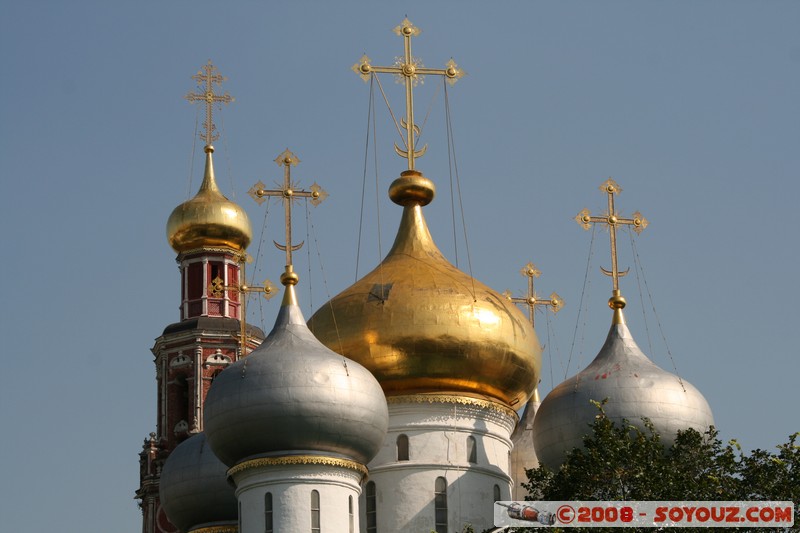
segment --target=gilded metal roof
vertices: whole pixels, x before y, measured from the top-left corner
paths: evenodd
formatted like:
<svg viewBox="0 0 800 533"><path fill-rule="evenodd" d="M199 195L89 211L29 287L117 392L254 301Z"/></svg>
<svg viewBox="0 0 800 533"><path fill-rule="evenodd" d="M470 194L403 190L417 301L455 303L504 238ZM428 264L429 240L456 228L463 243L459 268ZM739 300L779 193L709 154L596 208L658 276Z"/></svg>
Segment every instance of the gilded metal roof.
<svg viewBox="0 0 800 533"><path fill-rule="evenodd" d="M417 171L406 171L390 186L390 198L404 207L395 243L386 257L375 269L321 307L309 321L309 327L326 346L364 365L376 376L387 396L434 392L449 392L481 397L491 397L517 409L530 397L538 380L541 362L541 349L533 327L511 301L458 269L446 260L433 241L421 210L434 196L433 184Z"/></svg>
<svg viewBox="0 0 800 533"><path fill-rule="evenodd" d="M251 241L252 233L250 222L245 211L237 204L227 199L220 191L215 181L212 156L214 148L207 144L204 179L196 196L176 207L168 219L167 228L167 235L169 243L176 252L180 253L204 247L226 247L238 251L243 251Z"/></svg>

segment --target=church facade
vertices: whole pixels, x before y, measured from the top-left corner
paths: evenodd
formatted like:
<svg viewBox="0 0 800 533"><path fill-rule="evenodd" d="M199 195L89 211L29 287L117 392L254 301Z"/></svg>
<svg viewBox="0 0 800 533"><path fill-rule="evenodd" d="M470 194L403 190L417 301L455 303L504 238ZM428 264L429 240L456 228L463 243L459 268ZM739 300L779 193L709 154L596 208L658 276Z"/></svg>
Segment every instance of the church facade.
<svg viewBox="0 0 800 533"><path fill-rule="evenodd" d="M206 104L204 179L196 196L175 208L167 224L168 241L177 254L180 273L180 321L167 327L153 348L158 395L156 431L145 440L140 456L140 486L136 493L143 511L143 533L384 532L458 533L466 530L483 531L493 527L494 502L523 498L524 469L537 466L537 445L546 450L548 463L556 469L566 450L572 447L583 409L567 393L590 381L582 374L556 398L546 397L537 416L541 347L532 323L509 297L500 294L450 264L433 241L423 212L436 196L436 185L415 167L425 149L416 149L412 92L418 75L436 75L455 82L462 73L453 60L442 70L422 68L411 54L411 39L420 32L406 19L394 30L405 42L405 56L395 67L376 67L365 55L353 69L365 79L382 72L404 76L407 94L405 150L398 149L408 166L389 187L389 198L403 211L393 247L377 267L328 301L307 322L300 310L295 289L300 280L293 267L291 234L291 205L301 197L319 199L319 190L301 191L289 178L293 154L284 151L285 187L276 193L286 208L286 265L281 277L284 299L270 335L246 324L243 263L252 233L246 212L225 197L215 183L212 106L232 100L214 91L222 79L210 63L195 77L203 92L188 99ZM646 382L630 377L649 362L643 353L629 370L624 361L633 343L621 312L625 304L614 279L612 334L596 361L612 358L616 376L603 382L612 414L616 390L638 391L639 397L658 398ZM686 424L703 429L713 420L700 393L674 402L674 413L699 412ZM617 224L612 195L606 223ZM683 393L670 384L673 399ZM629 419L631 401L622 410ZM672 382L662 370L661 383Z"/></svg>

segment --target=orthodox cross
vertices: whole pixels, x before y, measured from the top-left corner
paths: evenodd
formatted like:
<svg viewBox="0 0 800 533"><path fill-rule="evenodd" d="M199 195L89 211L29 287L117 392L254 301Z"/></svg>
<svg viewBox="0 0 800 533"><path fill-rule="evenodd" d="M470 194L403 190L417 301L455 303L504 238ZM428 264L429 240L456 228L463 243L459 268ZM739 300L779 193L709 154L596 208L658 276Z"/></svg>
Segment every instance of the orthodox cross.
<svg viewBox="0 0 800 533"><path fill-rule="evenodd" d="M209 295L218 298L222 298L225 291L235 291L239 293L239 298L241 306L240 319L241 330L240 333L240 349L242 357L246 355L247 343L246 320L247 316L246 311L247 307L246 305L248 293L257 292L262 292L265 299L269 300L276 294L278 289L274 285L269 279L265 279L262 286L251 287L244 283L239 283L235 285L226 285L223 279L217 276L210 283L208 287ZM245 264L250 261L250 257L243 251L239 257L240 267L240 279L246 280L245 269Z"/></svg>
<svg viewBox="0 0 800 533"><path fill-rule="evenodd" d="M617 257L616 230L618 225L630 225L638 235L650 224L639 211L635 212L632 218L621 218L615 210L614 195L622 192L621 187L611 177L599 188L608 195L608 212L603 216L591 216L588 209L584 209L574 218L584 229L588 230L591 224L605 224L609 227L612 267L611 272L601 267L602 272L608 276L612 277L613 283L613 290L609 305L612 309L619 310L625 307L625 300L621 295L619 288L619 278L624 276L628 273L629 269L624 272L619 272ZM617 318L622 321L621 315Z"/></svg>
<svg viewBox="0 0 800 533"><path fill-rule="evenodd" d="M292 245L291 219L292 203L299 198L311 198L312 205L317 206L329 195L315 182L308 191L296 188L296 184L291 179L291 167L297 165L300 161L288 148L274 160L278 165L284 167L284 176L282 189L266 190L264 182L258 181L247 193L260 205L270 196L280 197L283 199L285 215L285 245L273 241L277 248L286 252L286 267L292 266L292 252L298 250L303 246L304 241L296 245Z"/></svg>
<svg viewBox="0 0 800 533"><path fill-rule="evenodd" d="M537 296L534 287L534 278L539 277L541 273L533 263L529 262L520 270L520 274L528 278L528 289L526 297L512 297L511 292L506 290L503 294L507 299L517 304L524 304L528 306L529 312L529 318L532 326L535 326L534 312L536 306L548 306L552 308L553 313L557 313L564 305L564 301L557 293L553 292L548 299L542 299Z"/></svg>
<svg viewBox="0 0 800 533"><path fill-rule="evenodd" d="M453 59L448 62L445 69L437 69L425 68L419 59L411 55L411 37L420 35L421 30L414 26L406 17L393 31L404 39L404 56L396 58L394 66L388 67L373 66L368 56L364 55L352 68L365 82L375 73L387 73L396 74L401 82L404 82L406 97L406 118L401 120L401 125L406 131L405 141L406 149L402 149L395 144L395 150L400 157L408 158L408 170L415 170L415 157L421 157L427 151L427 145L423 146L420 150L416 150L415 144L416 138L420 133L420 129L414 122L413 87L419 83L423 83L425 75L438 75L445 76L446 81L452 85L460 78L465 75L464 71L457 66Z"/></svg>
<svg viewBox="0 0 800 533"><path fill-rule="evenodd" d="M206 109L206 118L203 124L204 131L200 133L200 137L204 139L207 145L211 145L211 143L219 138L219 134L215 132L216 128L213 122L213 107L215 103L222 104L227 104L235 100L226 92L222 95L214 93L214 84L218 85L227 79L219 74L217 70L209 60L196 75L192 76L192 79L196 80L198 85L199 93L188 93L185 97L190 103L201 102L205 103Z"/></svg>

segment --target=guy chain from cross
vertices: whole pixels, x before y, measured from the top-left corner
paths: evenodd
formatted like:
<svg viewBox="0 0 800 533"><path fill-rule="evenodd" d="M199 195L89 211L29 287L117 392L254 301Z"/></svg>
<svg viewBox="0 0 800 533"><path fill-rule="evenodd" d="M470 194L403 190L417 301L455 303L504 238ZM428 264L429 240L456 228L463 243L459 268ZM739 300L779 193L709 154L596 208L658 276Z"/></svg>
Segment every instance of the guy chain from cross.
<svg viewBox="0 0 800 533"><path fill-rule="evenodd" d="M416 138L419 134L419 128L414 121L413 88L416 84L422 82L424 75L438 75L445 76L448 83L452 84L465 75L464 71L458 67L452 59L447 63L445 69L437 69L425 68L418 58L413 57L411 51L411 37L420 35L421 30L414 26L406 17L393 31L404 38L404 56L396 59L395 66L391 67L372 66L368 56L364 55L352 68L365 82L375 73L389 73L398 75L405 85L406 101L406 117L400 121L406 132L405 144L407 149L402 149L395 144L395 151L401 156L408 159L408 170L415 170L415 158L424 155L428 145L423 146L420 150L416 150L415 144Z"/></svg>
<svg viewBox="0 0 800 533"><path fill-rule="evenodd" d="M620 310L625 307L625 300L621 295L619 287L619 278L624 276L628 273L629 269L624 272L619 272L617 255L616 230L618 225L630 225L638 235L650 224L639 211L635 212L632 218L621 218L615 210L614 195L623 192L621 188L611 177L600 187L600 190L607 193L608 199L608 213L603 216L591 216L588 209L584 209L574 218L584 229L588 230L592 224L604 224L609 227L612 267L610 271L601 267L602 272L613 279L613 290L609 305L612 309Z"/></svg>
<svg viewBox="0 0 800 533"><path fill-rule="evenodd" d="M315 182L308 191L296 188L296 184L291 181L291 167L296 165L301 161L288 148L274 160L278 165L284 167L283 189L267 190L265 184L259 181L247 192L258 204L262 204L270 196L279 197L283 200L285 215L285 237L286 241L284 246L273 241L277 248L286 252L286 265L288 269L292 264L292 252L298 250L303 246L303 242L297 245L292 245L292 224L291 215L293 202L300 198L311 198L312 205L317 206L329 195Z"/></svg>
<svg viewBox="0 0 800 533"><path fill-rule="evenodd" d="M223 104L227 104L234 101L234 98L230 96L227 92L221 95L214 93L214 85L222 82L227 79L219 74L217 70L209 60L196 75L192 76L192 79L196 80L201 93L196 93L190 92L185 97L190 103L201 102L205 103L206 109L206 118L203 125L205 130L199 134L205 141L206 145L211 145L211 143L219 138L219 134L215 132L216 128L213 122L213 107L215 103Z"/></svg>
<svg viewBox="0 0 800 533"><path fill-rule="evenodd" d="M532 326L535 326L535 321L534 314L536 306L551 306L553 313L557 313L564 305L564 301L557 293L553 292L548 299L542 299L537 296L534 287L534 278L540 276L541 272L537 269L533 263L529 262L520 270L520 274L528 278L528 289L526 297L522 298L518 297L512 297L511 292L506 290L503 294L507 299L517 304L524 304L528 306L529 312L529 319Z"/></svg>

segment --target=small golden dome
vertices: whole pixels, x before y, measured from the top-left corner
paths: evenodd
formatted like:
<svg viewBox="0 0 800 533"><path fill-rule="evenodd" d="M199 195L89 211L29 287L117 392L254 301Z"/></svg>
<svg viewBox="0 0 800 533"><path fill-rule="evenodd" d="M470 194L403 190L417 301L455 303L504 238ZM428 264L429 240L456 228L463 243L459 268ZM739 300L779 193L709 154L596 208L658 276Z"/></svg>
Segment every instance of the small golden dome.
<svg viewBox="0 0 800 533"><path fill-rule="evenodd" d="M205 148L206 154L206 162L204 178L197 195L174 209L168 220L167 227L167 235L169 243L176 252L181 253L197 249L211 247L225 247L240 251L244 251L251 241L252 233L251 226L246 213L240 206L229 200L221 193L215 181L212 157L213 147L208 144Z"/></svg>
<svg viewBox="0 0 800 533"><path fill-rule="evenodd" d="M310 328L323 344L366 367L376 376L387 396L415 393L444 392L497 399L508 405L521 407L534 390L539 378L541 363L541 347L531 324L512 302L459 270L447 261L433 242L420 207L433 198L432 184L416 171L406 171L390 188L392 200L404 206L401 222L394 245L384 260L371 272L321 307L309 321Z"/></svg>

